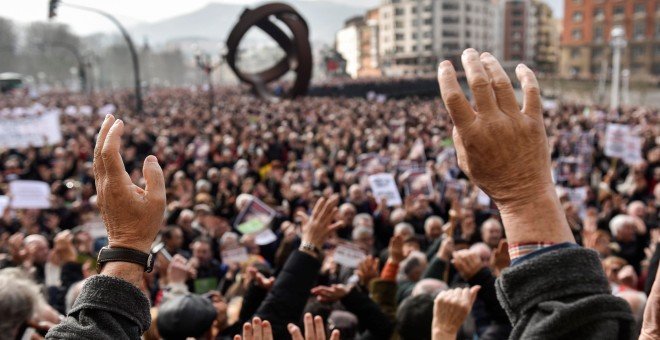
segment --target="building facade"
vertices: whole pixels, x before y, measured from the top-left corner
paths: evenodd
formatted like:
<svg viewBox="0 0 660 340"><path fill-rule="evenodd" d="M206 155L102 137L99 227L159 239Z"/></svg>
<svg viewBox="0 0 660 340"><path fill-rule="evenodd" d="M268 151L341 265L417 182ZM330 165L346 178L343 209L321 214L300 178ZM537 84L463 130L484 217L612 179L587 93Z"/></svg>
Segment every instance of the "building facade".
<svg viewBox="0 0 660 340"><path fill-rule="evenodd" d="M630 69L631 79L644 81L657 80L660 76L660 0L565 0L564 25L564 30L561 37L561 56L560 75L567 78L595 79L611 67L611 60L610 33L615 26L621 26L625 31L627 45L622 54L622 69Z"/></svg>
<svg viewBox="0 0 660 340"><path fill-rule="evenodd" d="M347 20L343 28L338 31L336 35L336 50L342 56L346 63L345 66L345 72L353 78L357 78L361 62L361 28L364 24L364 18L360 16Z"/></svg>
<svg viewBox="0 0 660 340"><path fill-rule="evenodd" d="M556 69L558 54L559 37L551 8L543 0L504 0L499 3L499 14L501 18L500 39L501 43L496 54L507 68L513 68L519 63L524 63L542 72L553 73Z"/></svg>

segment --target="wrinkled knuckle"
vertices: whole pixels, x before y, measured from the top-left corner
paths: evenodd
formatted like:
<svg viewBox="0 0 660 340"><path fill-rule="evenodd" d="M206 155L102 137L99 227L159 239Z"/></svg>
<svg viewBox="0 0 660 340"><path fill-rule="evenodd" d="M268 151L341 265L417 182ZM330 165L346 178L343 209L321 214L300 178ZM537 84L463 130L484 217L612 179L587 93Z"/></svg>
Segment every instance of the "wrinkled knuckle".
<svg viewBox="0 0 660 340"><path fill-rule="evenodd" d="M537 85L533 85L529 84L531 85L526 85L524 90L527 94L536 96L540 96L540 89Z"/></svg>
<svg viewBox="0 0 660 340"><path fill-rule="evenodd" d="M492 85L494 89L499 90L508 90L512 88L512 84L508 80L504 79L498 79L500 80L495 80Z"/></svg>
<svg viewBox="0 0 660 340"><path fill-rule="evenodd" d="M445 102L447 106L456 106L462 104L463 100L463 95L460 93L455 91L451 91L447 93L445 97Z"/></svg>
<svg viewBox="0 0 660 340"><path fill-rule="evenodd" d="M482 90L487 88L490 86L490 82L486 77L480 76L476 76L471 82L471 87L475 89Z"/></svg>

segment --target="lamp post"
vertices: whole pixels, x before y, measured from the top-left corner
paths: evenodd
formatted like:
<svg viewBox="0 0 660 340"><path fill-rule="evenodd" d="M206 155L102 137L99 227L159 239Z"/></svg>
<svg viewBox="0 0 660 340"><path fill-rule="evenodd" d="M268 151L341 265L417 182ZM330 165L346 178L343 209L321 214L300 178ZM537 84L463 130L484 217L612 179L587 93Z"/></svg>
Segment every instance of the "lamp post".
<svg viewBox="0 0 660 340"><path fill-rule="evenodd" d="M621 53L628 43L625 39L625 30L620 26L615 26L611 32L611 45L613 50L612 69L613 74L612 75L611 94L610 103L610 110L616 110L619 106L619 92L621 72Z"/></svg>
<svg viewBox="0 0 660 340"><path fill-rule="evenodd" d="M622 104L624 105L628 105L629 103L629 94L630 96L629 90L630 74L630 70L628 69L624 69L621 74L622 78Z"/></svg>
<svg viewBox="0 0 660 340"><path fill-rule="evenodd" d="M51 19L56 16L57 7L61 4L69 7L96 13L105 17L115 24L120 31L127 44L131 56L133 68L135 93L136 109L136 113L141 113L143 107L141 90L141 86L138 55L132 40L128 32L115 17L103 11L90 7L64 3L59 0L50 0L49 5L49 18Z"/></svg>
<svg viewBox="0 0 660 340"><path fill-rule="evenodd" d="M213 71L220 67L222 63L223 57L221 54L219 61L214 62L209 54L203 54L198 52L195 56L196 65L205 73L207 77L207 81L209 97L209 110L212 110L215 102L214 97L214 91L212 79L212 75Z"/></svg>

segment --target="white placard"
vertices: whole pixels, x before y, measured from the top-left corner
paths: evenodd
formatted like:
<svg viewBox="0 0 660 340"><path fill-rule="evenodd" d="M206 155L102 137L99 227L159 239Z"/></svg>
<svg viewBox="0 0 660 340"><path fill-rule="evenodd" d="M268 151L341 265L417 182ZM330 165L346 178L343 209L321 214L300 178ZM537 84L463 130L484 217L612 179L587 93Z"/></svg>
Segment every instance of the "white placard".
<svg viewBox="0 0 660 340"><path fill-rule="evenodd" d="M259 232L254 235L254 240L257 245L261 246L270 244L276 241L277 240L277 236L276 235L270 228L267 228Z"/></svg>
<svg viewBox="0 0 660 340"><path fill-rule="evenodd" d="M247 262L249 259L247 248L243 247L232 249L222 251L221 254L223 263L229 264L232 263L236 263L241 264Z"/></svg>
<svg viewBox="0 0 660 340"><path fill-rule="evenodd" d="M59 144L62 140L62 136L58 111L50 111L43 114L20 118L4 119L0 119L0 148L13 148L40 147L48 145Z"/></svg>
<svg viewBox="0 0 660 340"><path fill-rule="evenodd" d="M16 180L9 183L9 191L12 196L11 207L17 209L45 209L50 208L50 186L46 182L26 180Z"/></svg>
<svg viewBox="0 0 660 340"><path fill-rule="evenodd" d="M626 125L616 124L608 124L606 130L605 141L605 145L604 152L606 156L616 158L626 158L626 143L630 135L630 127Z"/></svg>
<svg viewBox="0 0 660 340"><path fill-rule="evenodd" d="M393 175L388 173L379 173L368 177L368 181L371 188L373 194L375 198L379 201L385 198L387 202L388 207L398 206L402 205L402 200Z"/></svg>
<svg viewBox="0 0 660 340"><path fill-rule="evenodd" d="M623 158L624 163L631 165L635 165L644 162L642 155L642 145L643 141L642 138L634 136L628 136L625 143L625 154Z"/></svg>
<svg viewBox="0 0 660 340"><path fill-rule="evenodd" d="M356 245L349 243L340 243L335 249L333 256L334 262L345 267L356 268L367 256L363 250Z"/></svg>
<svg viewBox="0 0 660 340"><path fill-rule="evenodd" d="M1 195L0 196L0 215L1 217L4 213L7 207L9 206L10 200L9 196Z"/></svg>

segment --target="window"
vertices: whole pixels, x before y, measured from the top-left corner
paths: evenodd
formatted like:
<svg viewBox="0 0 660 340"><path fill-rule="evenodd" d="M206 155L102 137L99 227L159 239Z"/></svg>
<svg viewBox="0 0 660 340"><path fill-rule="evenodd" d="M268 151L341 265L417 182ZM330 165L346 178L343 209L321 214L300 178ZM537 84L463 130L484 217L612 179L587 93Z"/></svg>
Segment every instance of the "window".
<svg viewBox="0 0 660 340"><path fill-rule="evenodd" d="M644 39L645 33L645 22L643 21L639 21L634 24L633 29L633 38L638 40L643 39Z"/></svg>
<svg viewBox="0 0 660 340"><path fill-rule="evenodd" d="M512 46L512 50L515 52L520 52L522 49L522 45L519 43L514 43Z"/></svg>
<svg viewBox="0 0 660 340"><path fill-rule="evenodd" d="M395 35L395 40L398 41L404 40L404 34L398 33L396 34Z"/></svg>
<svg viewBox="0 0 660 340"><path fill-rule="evenodd" d="M432 45L425 45L424 48L425 51L431 51L432 49Z"/></svg>
<svg viewBox="0 0 660 340"><path fill-rule="evenodd" d="M467 30L466 32L465 30L465 36L466 38L470 38L471 36L471 31Z"/></svg>
<svg viewBox="0 0 660 340"><path fill-rule="evenodd" d="M432 33L431 31L427 31L423 33L423 37L426 38L430 38L432 37Z"/></svg>
<svg viewBox="0 0 660 340"><path fill-rule="evenodd" d="M592 58L601 58L603 55L603 48L599 48L594 48L592 51Z"/></svg>
<svg viewBox="0 0 660 340"><path fill-rule="evenodd" d="M583 13L580 11L575 11L572 16L572 21L577 23L582 22L583 18Z"/></svg>
<svg viewBox="0 0 660 340"><path fill-rule="evenodd" d="M582 30L580 29L573 29L571 33L571 36L573 40L581 40L582 38Z"/></svg>
<svg viewBox="0 0 660 340"><path fill-rule="evenodd" d="M446 2L442 4L442 9L445 10L458 10L460 5L458 4L460 3L450 2Z"/></svg>
<svg viewBox="0 0 660 340"><path fill-rule="evenodd" d="M643 57L646 53L646 51L645 46L633 46L632 49L631 48L633 58L639 58Z"/></svg>
<svg viewBox="0 0 660 340"><path fill-rule="evenodd" d="M660 56L660 44L656 44L654 47L653 56L656 57Z"/></svg>
<svg viewBox="0 0 660 340"><path fill-rule="evenodd" d="M395 14L396 16L400 16L404 14L405 12L404 8L396 8L395 10Z"/></svg>
<svg viewBox="0 0 660 340"><path fill-rule="evenodd" d="M459 35L458 31L450 30L443 30L442 33L442 37L458 37Z"/></svg>
<svg viewBox="0 0 660 340"><path fill-rule="evenodd" d="M571 58L579 58L581 54L581 52L579 48L572 48L571 51Z"/></svg>
<svg viewBox="0 0 660 340"><path fill-rule="evenodd" d="M399 52L399 53L404 51L404 48L401 46L396 46L395 51L395 52Z"/></svg>
<svg viewBox="0 0 660 340"><path fill-rule="evenodd" d="M622 5L616 5L618 6L614 6L613 13L615 16L618 15L624 15L625 11L624 6Z"/></svg>
<svg viewBox="0 0 660 340"><path fill-rule="evenodd" d="M445 16L444 18L443 16L442 22L445 24L454 24L459 23L459 18L457 17Z"/></svg>
<svg viewBox="0 0 660 340"><path fill-rule="evenodd" d="M641 14L645 12L646 11L645 4L643 3L636 3L634 6L634 13L637 14Z"/></svg>
<svg viewBox="0 0 660 340"><path fill-rule="evenodd" d="M414 27L418 27L419 25L419 21L418 19L414 19L412 22L412 26Z"/></svg>
<svg viewBox="0 0 660 340"><path fill-rule="evenodd" d="M515 27L522 27L523 25L522 21L520 20L513 20L512 22L512 26Z"/></svg>
<svg viewBox="0 0 660 340"><path fill-rule="evenodd" d="M417 12L417 7L412 7L411 12L411 13L416 14Z"/></svg>
<svg viewBox="0 0 660 340"><path fill-rule="evenodd" d="M593 37L596 42L602 42L604 38L604 33L603 28L602 26L598 26L594 28L594 37Z"/></svg>
<svg viewBox="0 0 660 340"><path fill-rule="evenodd" d="M521 9L516 9L512 11L512 15L515 16L522 16L523 14L523 10Z"/></svg>
<svg viewBox="0 0 660 340"><path fill-rule="evenodd" d="M655 75L659 75L660 73L660 63L654 63L652 67L652 73Z"/></svg>
<svg viewBox="0 0 660 340"><path fill-rule="evenodd" d="M465 7L466 12L470 12L472 9L472 8L471 4L466 4Z"/></svg>
<svg viewBox="0 0 660 340"><path fill-rule="evenodd" d="M660 21L656 21L655 28L655 36L656 38L660 38Z"/></svg>
<svg viewBox="0 0 660 340"><path fill-rule="evenodd" d="M414 45L412 47L412 52L416 52L417 51L417 47L418 46Z"/></svg>
<svg viewBox="0 0 660 340"><path fill-rule="evenodd" d="M395 28L403 28L404 26L402 21L396 21L395 24Z"/></svg>
<svg viewBox="0 0 660 340"><path fill-rule="evenodd" d="M604 9L601 7L596 7L593 12L593 15L596 20L600 20L604 19Z"/></svg>
<svg viewBox="0 0 660 340"><path fill-rule="evenodd" d="M424 25L431 25L432 23L432 18L428 18L424 20Z"/></svg>
<svg viewBox="0 0 660 340"><path fill-rule="evenodd" d="M583 0L572 0L573 4L578 5L579 5L583 4Z"/></svg>
<svg viewBox="0 0 660 340"><path fill-rule="evenodd" d="M522 33L517 31L515 32L513 32L512 37L513 40L520 40L522 37Z"/></svg>

